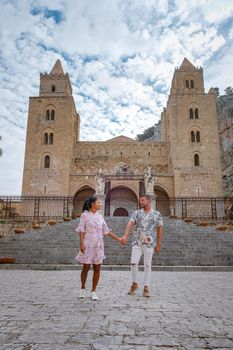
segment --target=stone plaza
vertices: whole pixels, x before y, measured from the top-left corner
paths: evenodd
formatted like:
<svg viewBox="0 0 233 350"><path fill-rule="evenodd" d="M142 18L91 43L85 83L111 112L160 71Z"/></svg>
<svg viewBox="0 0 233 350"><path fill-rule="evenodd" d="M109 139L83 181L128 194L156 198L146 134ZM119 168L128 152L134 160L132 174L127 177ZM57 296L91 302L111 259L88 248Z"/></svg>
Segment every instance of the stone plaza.
<svg viewBox="0 0 233 350"><path fill-rule="evenodd" d="M119 350L190 349L233 349L233 302L232 298L233 282L233 272L172 272L160 271L152 272L151 299L142 298L142 289L139 290L136 296L128 296L127 291L130 284L130 271L102 271L98 292L101 300L94 302L88 297L82 300L78 299L80 271L37 271L15 270L0 270L1 296L0 334L1 350L103 350ZM91 271L88 280L88 288L91 288Z"/></svg>

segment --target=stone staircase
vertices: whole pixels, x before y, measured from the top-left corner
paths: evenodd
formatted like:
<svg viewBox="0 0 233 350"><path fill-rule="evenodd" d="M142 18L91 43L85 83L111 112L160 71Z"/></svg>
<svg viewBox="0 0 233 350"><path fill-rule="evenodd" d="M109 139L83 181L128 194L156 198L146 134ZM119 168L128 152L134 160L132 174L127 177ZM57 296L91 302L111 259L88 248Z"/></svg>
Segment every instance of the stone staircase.
<svg viewBox="0 0 233 350"><path fill-rule="evenodd" d="M208 266L233 266L233 232L220 232L212 228L201 227L186 223L181 220L176 220L168 218L164 218L164 223L162 249L160 255L154 254L153 261L153 265L172 266L182 265L189 266L207 265ZM76 264L74 258L77 253L79 246L79 235L74 232L78 222L75 220L52 226L47 226L44 228L13 236L5 237L0 240L0 256L9 256L16 257L16 264ZM130 261L131 245L129 242L127 246L122 247L115 241L108 237L105 237L105 253L106 257L104 265L129 265ZM106 218L106 222L113 232L119 235L123 234L129 218L118 218Z"/></svg>

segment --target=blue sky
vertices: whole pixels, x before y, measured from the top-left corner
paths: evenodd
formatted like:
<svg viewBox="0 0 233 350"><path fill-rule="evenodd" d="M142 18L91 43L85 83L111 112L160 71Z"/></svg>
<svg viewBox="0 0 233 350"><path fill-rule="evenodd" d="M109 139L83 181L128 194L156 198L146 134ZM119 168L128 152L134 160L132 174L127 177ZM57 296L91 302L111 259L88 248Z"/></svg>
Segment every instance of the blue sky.
<svg viewBox="0 0 233 350"><path fill-rule="evenodd" d="M134 138L146 128L153 125L159 120L162 109L166 104L173 72L176 66L180 65L185 56L195 65L204 67L205 84L206 92L212 86L218 86L223 94L224 88L233 84L233 70L232 66L233 48L233 2L226 0L189 0L97 0L32 0L1 0L0 5L0 134L3 138L0 145L4 152L0 162L0 194L20 194L21 189L29 96L37 96L39 88L39 72L49 72L57 59L61 60L65 72L69 73L73 88L73 94L77 109L81 117L81 140L105 140L121 134Z"/></svg>

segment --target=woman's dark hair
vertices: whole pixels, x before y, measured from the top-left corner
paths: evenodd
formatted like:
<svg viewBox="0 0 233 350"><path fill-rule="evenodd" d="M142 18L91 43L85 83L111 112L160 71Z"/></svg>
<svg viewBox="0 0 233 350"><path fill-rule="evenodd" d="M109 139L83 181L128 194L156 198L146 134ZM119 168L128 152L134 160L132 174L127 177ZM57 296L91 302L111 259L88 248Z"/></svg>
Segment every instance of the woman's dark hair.
<svg viewBox="0 0 233 350"><path fill-rule="evenodd" d="M93 202L94 203L97 201L98 197L94 195L92 195L92 196L85 200L83 207L83 212L87 210L88 212L91 207Z"/></svg>

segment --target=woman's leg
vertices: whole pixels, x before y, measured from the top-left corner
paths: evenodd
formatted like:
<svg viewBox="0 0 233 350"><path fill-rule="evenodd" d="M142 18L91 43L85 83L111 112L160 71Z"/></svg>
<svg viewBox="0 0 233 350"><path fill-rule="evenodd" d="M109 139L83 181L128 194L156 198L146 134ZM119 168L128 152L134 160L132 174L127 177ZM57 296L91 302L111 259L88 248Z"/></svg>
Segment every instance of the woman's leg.
<svg viewBox="0 0 233 350"><path fill-rule="evenodd" d="M83 266L81 274L81 289L85 289L86 283L88 272L90 268L90 264L83 264Z"/></svg>
<svg viewBox="0 0 233 350"><path fill-rule="evenodd" d="M93 273L92 288L92 292L95 291L98 284L98 283L100 276L100 272L101 264L93 264Z"/></svg>

